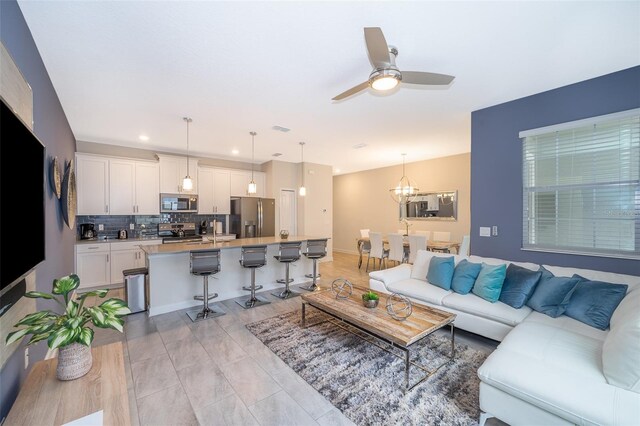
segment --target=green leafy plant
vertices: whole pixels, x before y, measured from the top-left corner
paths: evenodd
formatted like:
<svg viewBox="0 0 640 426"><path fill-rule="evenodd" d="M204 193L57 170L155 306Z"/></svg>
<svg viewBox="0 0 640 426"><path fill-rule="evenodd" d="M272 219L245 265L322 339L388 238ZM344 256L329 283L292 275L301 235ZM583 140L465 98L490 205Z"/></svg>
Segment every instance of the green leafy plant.
<svg viewBox="0 0 640 426"><path fill-rule="evenodd" d="M29 345L47 339L49 348L54 349L66 346L76 342L88 346L92 343L95 331L86 325L89 321L99 328L110 328L122 332L124 322L120 317L131 312L125 301L113 297L105 301L98 306L84 307L86 297L97 296L104 299L109 290L96 290L85 293L73 300L70 294L81 284L78 275L72 274L53 281L52 294L34 291L25 293L25 297L52 300L58 303L64 311L62 315L49 310L40 311L27 315L13 327L27 326L19 330L8 334L6 344L10 344L30 334Z"/></svg>
<svg viewBox="0 0 640 426"><path fill-rule="evenodd" d="M367 300L379 300L379 295L376 293L372 291L368 291L368 292L362 295L362 299L366 301Z"/></svg>

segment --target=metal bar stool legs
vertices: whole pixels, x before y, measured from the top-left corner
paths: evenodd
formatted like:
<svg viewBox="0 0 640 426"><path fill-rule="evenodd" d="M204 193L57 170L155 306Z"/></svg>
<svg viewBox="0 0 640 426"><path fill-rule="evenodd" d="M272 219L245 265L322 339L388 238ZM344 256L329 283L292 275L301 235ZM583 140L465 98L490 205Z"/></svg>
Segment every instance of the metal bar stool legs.
<svg viewBox="0 0 640 426"><path fill-rule="evenodd" d="M317 268L317 262L318 258L312 258L313 266L313 274L308 274L304 276L309 277L313 278L312 279L311 283L307 286L303 286L299 287L301 288L308 291L315 291L321 288L317 285L317 277L320 277L320 275L316 274Z"/></svg>
<svg viewBox="0 0 640 426"><path fill-rule="evenodd" d="M276 280L279 282L283 281L285 283L285 287L283 291L270 293L274 296L283 299L299 296L299 293L290 290L289 284L294 280L289 278L290 274L290 263L286 261L285 266L285 280Z"/></svg>
<svg viewBox="0 0 640 426"><path fill-rule="evenodd" d="M262 289L261 285L256 286L255 277L256 269L265 265L266 263L266 257L267 245L261 245L259 246L243 246L241 249L241 256L240 263L242 266L251 270L251 285L248 287L243 287L243 289L251 292L250 296L237 301L235 302L245 309L247 309L271 303L256 296L256 290Z"/></svg>
<svg viewBox="0 0 640 426"><path fill-rule="evenodd" d="M190 263L191 275L203 276L203 296L197 295L193 299L203 301L203 305L202 309L195 309L187 312L187 316L194 322L225 315L225 312L221 312L215 311L209 307L209 300L218 297L218 293L209 293L209 275L217 274L220 270L220 249L205 251L194 251L190 252Z"/></svg>
<svg viewBox="0 0 640 426"><path fill-rule="evenodd" d="M315 291L321 289L317 284L317 278L321 276L317 272L317 263L318 259L325 257L327 253L326 249L327 247L327 239L311 239L307 241L307 246L306 251L304 254L305 256L313 261L313 273L305 276L312 278L311 282L308 286L300 287L303 289L309 291Z"/></svg>
<svg viewBox="0 0 640 426"><path fill-rule="evenodd" d="M285 280L277 280L278 283L284 283L285 287L282 291L270 293L274 296L283 299L294 297L299 295L299 293L291 291L289 284L294 280L290 278L290 264L300 259L302 242L298 241L299 242L281 242L279 246L279 254L273 257L280 262L285 264Z"/></svg>

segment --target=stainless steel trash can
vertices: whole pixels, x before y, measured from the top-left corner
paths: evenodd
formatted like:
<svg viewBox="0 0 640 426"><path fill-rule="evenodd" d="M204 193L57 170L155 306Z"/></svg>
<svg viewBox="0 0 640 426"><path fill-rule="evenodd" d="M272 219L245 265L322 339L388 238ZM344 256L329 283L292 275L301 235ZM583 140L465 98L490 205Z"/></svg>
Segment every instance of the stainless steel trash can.
<svg viewBox="0 0 640 426"><path fill-rule="evenodd" d="M148 306L148 286L147 282L148 268L136 268L123 271L125 286L125 295L128 306L132 313L136 313L146 311Z"/></svg>

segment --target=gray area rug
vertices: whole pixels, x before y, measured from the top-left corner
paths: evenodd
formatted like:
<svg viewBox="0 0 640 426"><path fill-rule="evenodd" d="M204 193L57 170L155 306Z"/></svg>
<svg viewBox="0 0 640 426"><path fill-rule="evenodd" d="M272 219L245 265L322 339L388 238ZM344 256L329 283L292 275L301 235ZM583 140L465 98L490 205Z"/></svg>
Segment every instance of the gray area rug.
<svg viewBox="0 0 640 426"><path fill-rule="evenodd" d="M437 373L409 392L403 393L404 364L401 359L363 340L327 321L328 317L311 307L307 315L307 324L316 324L304 329L300 326L301 315L299 311L284 314L245 326L274 353L356 424L365 425L476 425L479 418L479 382L477 371L488 355L457 342L455 361L441 368ZM432 335L412 347L412 359L428 367L437 366L449 356L450 339L447 333ZM412 383L418 378L420 370L412 366Z"/></svg>

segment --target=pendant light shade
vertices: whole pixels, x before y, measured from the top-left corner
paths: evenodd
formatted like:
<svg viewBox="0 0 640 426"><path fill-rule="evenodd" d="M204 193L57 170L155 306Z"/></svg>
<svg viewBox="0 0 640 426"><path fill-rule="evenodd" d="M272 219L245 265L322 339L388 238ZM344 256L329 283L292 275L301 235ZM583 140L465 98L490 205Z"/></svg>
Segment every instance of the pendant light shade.
<svg viewBox="0 0 640 426"><path fill-rule="evenodd" d="M248 195L253 195L257 193L257 186L255 182L254 181L254 139L257 134L256 132L252 131L250 133L252 140L252 151L251 176L251 180L248 185L247 192Z"/></svg>
<svg viewBox="0 0 640 426"><path fill-rule="evenodd" d="M306 188L304 184L305 183L304 174L304 148L305 142L299 142L299 143L301 147L301 173L302 177L301 181L301 185L299 189L299 195L303 197L306 196Z"/></svg>
<svg viewBox="0 0 640 426"><path fill-rule="evenodd" d="M183 180L182 186L182 190L189 191L193 190L193 182L190 176L189 169L189 125L193 120L189 117L183 117L183 119L187 125L187 131L186 135L187 141L187 173Z"/></svg>
<svg viewBox="0 0 640 426"><path fill-rule="evenodd" d="M403 158L402 176L398 184L394 187L389 190L391 196L397 203L402 204L407 204L415 200L417 196L419 190L413 182L406 176L405 171L405 158L406 154L402 154Z"/></svg>

